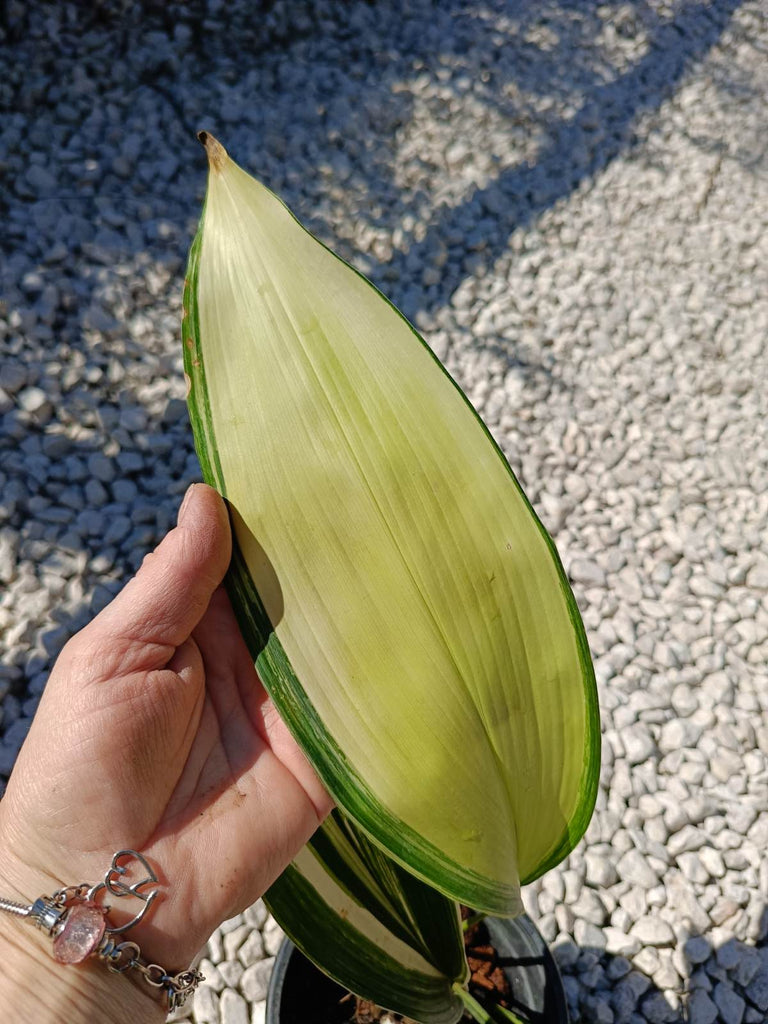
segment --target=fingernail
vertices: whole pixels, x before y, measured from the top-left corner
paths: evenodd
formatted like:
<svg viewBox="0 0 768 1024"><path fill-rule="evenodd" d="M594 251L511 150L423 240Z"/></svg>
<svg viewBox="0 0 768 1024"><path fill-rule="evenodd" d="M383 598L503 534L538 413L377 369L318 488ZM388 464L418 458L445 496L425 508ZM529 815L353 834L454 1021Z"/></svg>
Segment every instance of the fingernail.
<svg viewBox="0 0 768 1024"><path fill-rule="evenodd" d="M177 520L178 525L182 524L195 484L192 484L187 490L179 510Z"/></svg>

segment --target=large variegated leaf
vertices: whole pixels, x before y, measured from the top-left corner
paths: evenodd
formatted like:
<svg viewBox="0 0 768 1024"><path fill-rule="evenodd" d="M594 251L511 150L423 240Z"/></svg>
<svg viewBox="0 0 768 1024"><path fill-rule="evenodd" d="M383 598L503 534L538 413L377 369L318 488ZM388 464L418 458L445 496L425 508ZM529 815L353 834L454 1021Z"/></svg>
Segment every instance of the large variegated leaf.
<svg viewBox="0 0 768 1024"><path fill-rule="evenodd" d="M307 956L343 986L361 996L427 1024L450 1024L460 1018L463 1006L452 985L464 983L467 973L457 905L403 870L375 847L352 822L335 811L265 896L269 908L288 935Z"/></svg>
<svg viewBox="0 0 768 1024"><path fill-rule="evenodd" d="M591 814L597 785L599 730L593 673L580 617L557 554L501 453L468 402L414 330L372 285L308 234L275 196L234 164L210 135L205 139L211 164L205 211L191 254L185 298L184 343L192 423L205 477L229 500L238 548L229 581L237 612L265 685L337 803L398 860L451 897L483 910L508 915L520 911L519 886L559 861L581 837Z"/></svg>

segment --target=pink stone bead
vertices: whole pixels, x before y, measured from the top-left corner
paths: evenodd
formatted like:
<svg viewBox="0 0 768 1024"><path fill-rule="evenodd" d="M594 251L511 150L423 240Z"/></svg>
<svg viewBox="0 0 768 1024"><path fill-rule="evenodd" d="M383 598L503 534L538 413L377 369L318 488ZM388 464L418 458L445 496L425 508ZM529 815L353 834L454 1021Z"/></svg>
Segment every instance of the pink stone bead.
<svg viewBox="0 0 768 1024"><path fill-rule="evenodd" d="M105 931L105 920L104 911L93 902L89 901L81 904L75 904L69 909L63 928L53 941L53 957L59 962L68 964L81 963L96 949Z"/></svg>

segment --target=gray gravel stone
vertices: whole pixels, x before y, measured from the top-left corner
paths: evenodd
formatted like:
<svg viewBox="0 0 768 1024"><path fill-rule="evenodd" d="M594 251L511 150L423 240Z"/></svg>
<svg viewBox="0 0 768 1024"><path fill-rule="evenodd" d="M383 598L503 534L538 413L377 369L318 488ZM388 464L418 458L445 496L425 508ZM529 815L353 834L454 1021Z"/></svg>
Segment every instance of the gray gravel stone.
<svg viewBox="0 0 768 1024"><path fill-rule="evenodd" d="M768 1011L768 964L764 964L747 985L745 989L747 997L760 1011L764 1012Z"/></svg>
<svg viewBox="0 0 768 1024"><path fill-rule="evenodd" d="M688 1003L689 1019L690 1024L714 1024L718 1015L718 1009L707 993L700 989L692 993Z"/></svg>
<svg viewBox="0 0 768 1024"><path fill-rule="evenodd" d="M692 936L686 940L684 947L686 957L691 965L697 965L705 962L710 957L712 950L710 943L702 936Z"/></svg>
<svg viewBox="0 0 768 1024"><path fill-rule="evenodd" d="M713 999L718 1008L723 1024L742 1024L746 1003L730 986L723 982L719 982L714 988Z"/></svg>
<svg viewBox="0 0 768 1024"><path fill-rule="evenodd" d="M664 995L660 992L653 992L644 999L642 1003L642 1015L649 1024L669 1024L680 1019L678 1013L668 1002Z"/></svg>
<svg viewBox="0 0 768 1024"><path fill-rule="evenodd" d="M0 388L12 395L22 389L27 382L28 378L28 372L26 367L21 363L7 359L0 366Z"/></svg>

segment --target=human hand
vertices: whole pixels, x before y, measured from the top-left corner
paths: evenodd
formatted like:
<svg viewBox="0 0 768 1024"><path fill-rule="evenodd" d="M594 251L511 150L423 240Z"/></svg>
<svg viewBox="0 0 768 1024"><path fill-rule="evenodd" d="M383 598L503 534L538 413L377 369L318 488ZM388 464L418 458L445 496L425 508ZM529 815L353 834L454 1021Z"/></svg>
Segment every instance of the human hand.
<svg viewBox="0 0 768 1024"><path fill-rule="evenodd" d="M230 558L231 540L226 507L215 491L204 485L192 485L179 512L179 522L114 601L66 645L58 659L0 805L0 894L29 900L67 884L101 881L115 851L127 847L142 852L158 873L163 890L148 916L125 937L138 941L145 956L173 971L186 966L219 923L254 902L296 854L331 808L331 801L280 719L259 680L221 583Z"/></svg>

